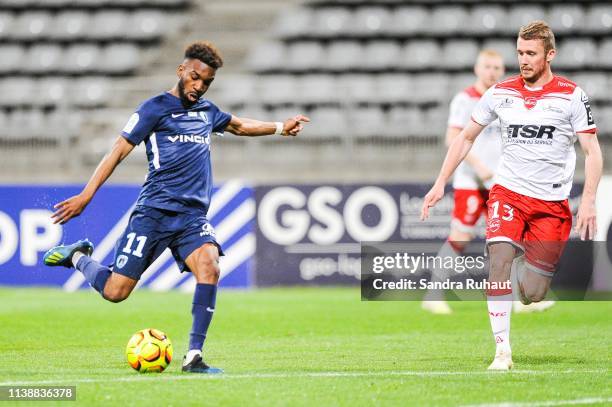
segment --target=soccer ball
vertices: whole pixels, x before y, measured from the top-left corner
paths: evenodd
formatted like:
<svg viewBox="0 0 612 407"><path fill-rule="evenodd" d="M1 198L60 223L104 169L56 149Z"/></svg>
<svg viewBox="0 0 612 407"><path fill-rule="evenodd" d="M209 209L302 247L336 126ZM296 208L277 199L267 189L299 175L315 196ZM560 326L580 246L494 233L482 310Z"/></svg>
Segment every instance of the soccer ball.
<svg viewBox="0 0 612 407"><path fill-rule="evenodd" d="M126 348L126 355L128 364L133 368L141 373L152 372L163 372L170 363L172 359L173 351L171 341L163 332L156 329L144 329L134 334L130 339Z"/></svg>

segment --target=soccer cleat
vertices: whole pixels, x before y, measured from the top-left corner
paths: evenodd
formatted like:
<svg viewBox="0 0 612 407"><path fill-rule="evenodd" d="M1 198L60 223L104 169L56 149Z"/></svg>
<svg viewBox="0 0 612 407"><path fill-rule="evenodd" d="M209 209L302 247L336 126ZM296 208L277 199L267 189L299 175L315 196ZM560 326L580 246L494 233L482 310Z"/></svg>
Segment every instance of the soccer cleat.
<svg viewBox="0 0 612 407"><path fill-rule="evenodd" d="M80 252L87 256L91 256L94 248L93 244L89 240L86 239L80 240L73 244L69 245L61 245L54 247L45 253L43 260L45 265L50 266L61 266L69 268L74 267L72 263L72 257L76 252Z"/></svg>
<svg viewBox="0 0 612 407"><path fill-rule="evenodd" d="M446 301L442 300L424 300L421 305L422 309L429 312L433 314L444 315L452 314L452 310Z"/></svg>
<svg viewBox="0 0 612 407"><path fill-rule="evenodd" d="M488 368L488 370L501 371L507 371L513 368L513 363L511 355L511 351L505 351L497 351L495 357L493 361Z"/></svg>
<svg viewBox="0 0 612 407"><path fill-rule="evenodd" d="M518 313L525 313L542 312L554 306L555 301L542 301L535 303L531 303L526 305L519 301L513 301L513 312Z"/></svg>
<svg viewBox="0 0 612 407"><path fill-rule="evenodd" d="M200 355L196 355L188 364L183 363L182 370L184 372L193 373L214 374L218 374L223 373L223 369L207 366ZM184 359L185 362L185 356Z"/></svg>

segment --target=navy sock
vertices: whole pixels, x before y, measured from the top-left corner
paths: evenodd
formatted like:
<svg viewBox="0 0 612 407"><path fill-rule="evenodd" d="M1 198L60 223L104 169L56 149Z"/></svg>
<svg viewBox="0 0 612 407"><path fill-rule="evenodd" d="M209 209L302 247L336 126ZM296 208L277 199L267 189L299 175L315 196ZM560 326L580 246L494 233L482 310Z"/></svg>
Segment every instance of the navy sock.
<svg viewBox="0 0 612 407"><path fill-rule="evenodd" d="M75 268L82 272L89 284L103 296L104 288L107 281L111 274L111 270L107 267L101 265L101 264L89 257L84 255L78 261Z"/></svg>
<svg viewBox="0 0 612 407"><path fill-rule="evenodd" d="M212 319L216 301L217 286L213 284L201 284L197 283L193 299L192 312L193 322L190 337L189 350L201 350L206 337L207 331Z"/></svg>

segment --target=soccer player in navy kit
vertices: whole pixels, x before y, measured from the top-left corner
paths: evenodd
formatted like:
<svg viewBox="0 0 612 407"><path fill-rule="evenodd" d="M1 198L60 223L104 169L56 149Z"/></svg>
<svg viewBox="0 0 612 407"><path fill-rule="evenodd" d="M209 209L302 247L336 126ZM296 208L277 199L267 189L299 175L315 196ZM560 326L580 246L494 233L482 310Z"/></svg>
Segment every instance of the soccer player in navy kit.
<svg viewBox="0 0 612 407"><path fill-rule="evenodd" d="M201 351L215 307L219 270L218 257L223 254L212 227L206 217L213 185L210 156L211 134L225 131L241 136L258 136L269 135L296 136L310 119L302 115L280 122L265 122L237 117L221 111L212 102L201 97L209 88L223 62L216 48L208 42L196 42L187 47L184 60L177 69L178 83L170 90L153 97L142 103L131 117L109 153L104 157L81 193L55 205L54 222L63 224L80 214L120 162L141 142L145 142L149 166L149 172L129 221L127 228L117 244L113 267L106 267L92 259L93 244L86 240L53 248L44 255L44 263L49 266L74 267L83 273L88 282L108 301L119 302L127 298L136 285L142 273L166 248L170 248L180 270L193 272L197 282L193 300L192 313L193 321L188 350L183 363L183 371L199 373L220 373L221 369L209 367L203 361Z"/></svg>

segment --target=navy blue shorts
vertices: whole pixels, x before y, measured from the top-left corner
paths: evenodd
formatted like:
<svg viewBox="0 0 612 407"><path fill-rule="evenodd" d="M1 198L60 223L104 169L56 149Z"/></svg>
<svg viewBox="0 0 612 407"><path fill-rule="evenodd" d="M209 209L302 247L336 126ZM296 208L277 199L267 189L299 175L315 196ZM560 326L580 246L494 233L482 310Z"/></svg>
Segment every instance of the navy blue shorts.
<svg viewBox="0 0 612 407"><path fill-rule="evenodd" d="M219 254L223 255L222 249L216 240L214 230L212 226L204 215L184 213L143 206L136 206L130 217L128 226L116 245L114 263L112 267L114 272L136 280L140 280L140 277L149 266L166 248L170 249L181 271L190 271L185 263L186 258L194 251L206 243L215 244L219 250Z"/></svg>

